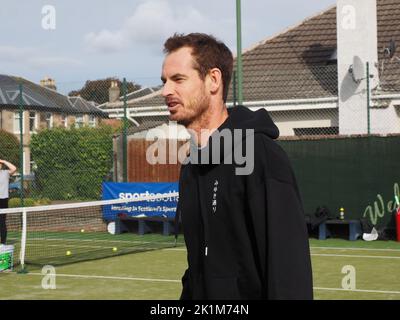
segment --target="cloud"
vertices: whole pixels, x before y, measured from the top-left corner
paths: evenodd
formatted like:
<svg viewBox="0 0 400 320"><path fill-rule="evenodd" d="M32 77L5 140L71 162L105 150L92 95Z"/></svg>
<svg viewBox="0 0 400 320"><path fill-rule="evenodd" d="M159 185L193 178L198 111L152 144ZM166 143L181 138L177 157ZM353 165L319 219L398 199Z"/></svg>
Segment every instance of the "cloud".
<svg viewBox="0 0 400 320"><path fill-rule="evenodd" d="M124 40L124 36L119 32L112 32L108 30L102 30L97 34L93 32L86 34L84 39L90 51L101 52L113 52L118 51L122 49L126 46L126 42Z"/></svg>
<svg viewBox="0 0 400 320"><path fill-rule="evenodd" d="M200 26L207 25L207 19L196 9L188 5L183 5L172 8L171 6L171 2L160 0L153 0L145 3L139 6L133 16L130 17L126 22L124 26L125 34L130 37L130 39L146 44L151 44L157 41L163 41L167 37L176 31L187 32L191 29L194 31Z"/></svg>
<svg viewBox="0 0 400 320"><path fill-rule="evenodd" d="M4 62L21 62L21 60L33 55L37 53L37 51L35 48L25 47L20 48L12 46L0 46L0 60Z"/></svg>
<svg viewBox="0 0 400 320"><path fill-rule="evenodd" d="M0 61L3 63L13 63L24 64L29 67L33 68L54 67L62 66L67 67L72 67L81 65L83 63L81 61L65 57L59 56L52 56L42 53L39 49L31 47L0 46Z"/></svg>
<svg viewBox="0 0 400 320"><path fill-rule="evenodd" d="M28 63L33 67L37 68L48 67L57 67L61 66L68 67L77 67L83 65L81 61L74 59L62 57L53 57L50 56L46 57L35 57L28 59Z"/></svg>
<svg viewBox="0 0 400 320"><path fill-rule="evenodd" d="M204 15L196 8L183 2L173 2L165 0L151 0L143 2L137 6L132 15L125 19L120 28L114 31L106 29L98 32L91 32L85 35L84 39L87 47L90 51L106 53L118 52L130 45L137 45L149 47L155 47L159 50L166 38L176 32L184 33L193 32L211 32L217 29L216 24L220 24L221 30L223 30L222 24L227 21L218 21L212 20Z"/></svg>

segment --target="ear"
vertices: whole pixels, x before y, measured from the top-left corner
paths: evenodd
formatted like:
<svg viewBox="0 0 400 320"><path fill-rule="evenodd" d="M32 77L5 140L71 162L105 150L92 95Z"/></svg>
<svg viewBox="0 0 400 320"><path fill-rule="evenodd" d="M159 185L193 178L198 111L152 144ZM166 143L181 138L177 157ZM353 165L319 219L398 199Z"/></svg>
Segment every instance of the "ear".
<svg viewBox="0 0 400 320"><path fill-rule="evenodd" d="M214 69L209 70L208 74L209 82L209 89L212 94L214 94L218 93L219 89L222 92L223 87L222 76L220 69L216 68L212 68Z"/></svg>

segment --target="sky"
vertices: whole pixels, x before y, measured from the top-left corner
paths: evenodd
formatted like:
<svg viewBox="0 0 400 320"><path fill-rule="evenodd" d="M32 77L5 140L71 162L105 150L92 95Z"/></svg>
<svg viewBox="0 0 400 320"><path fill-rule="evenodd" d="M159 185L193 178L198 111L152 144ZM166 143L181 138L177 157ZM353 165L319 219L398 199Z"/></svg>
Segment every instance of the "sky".
<svg viewBox="0 0 400 320"><path fill-rule="evenodd" d="M0 74L5 74L22 77L37 83L46 76L55 79L58 90L64 93L82 87L85 81L111 77L124 78L144 86L155 86L161 84L160 75L164 55L162 51L165 40L174 33L202 32L212 34L226 43L236 56L236 0L67 0L22 0L16 1L0 0ZM263 0L242 0L242 50L248 49L264 39L269 38L306 19L335 5L336 0L281 0L277 1Z"/></svg>

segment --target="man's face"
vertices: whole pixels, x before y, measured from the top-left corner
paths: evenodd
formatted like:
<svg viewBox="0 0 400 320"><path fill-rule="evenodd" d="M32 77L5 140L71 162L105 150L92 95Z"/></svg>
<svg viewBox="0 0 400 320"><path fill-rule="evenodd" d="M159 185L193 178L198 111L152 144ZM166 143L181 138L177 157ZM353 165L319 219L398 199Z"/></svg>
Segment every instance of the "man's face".
<svg viewBox="0 0 400 320"><path fill-rule="evenodd" d="M167 55L164 61L161 78L164 84L162 94L165 99L170 115L170 120L175 121L187 127L200 119L209 106L210 94L207 88L207 83L200 78L198 71L194 69L194 60L191 54L192 49L188 47L183 47Z"/></svg>

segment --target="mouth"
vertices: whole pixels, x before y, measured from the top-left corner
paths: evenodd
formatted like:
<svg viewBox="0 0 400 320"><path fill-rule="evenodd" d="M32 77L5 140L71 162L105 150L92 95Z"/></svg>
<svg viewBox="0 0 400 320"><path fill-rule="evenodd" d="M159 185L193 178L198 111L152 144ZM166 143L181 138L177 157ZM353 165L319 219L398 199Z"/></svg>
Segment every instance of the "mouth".
<svg viewBox="0 0 400 320"><path fill-rule="evenodd" d="M179 101L167 101L167 104L166 102L169 111L171 112L175 112L178 107L179 107L180 103Z"/></svg>

